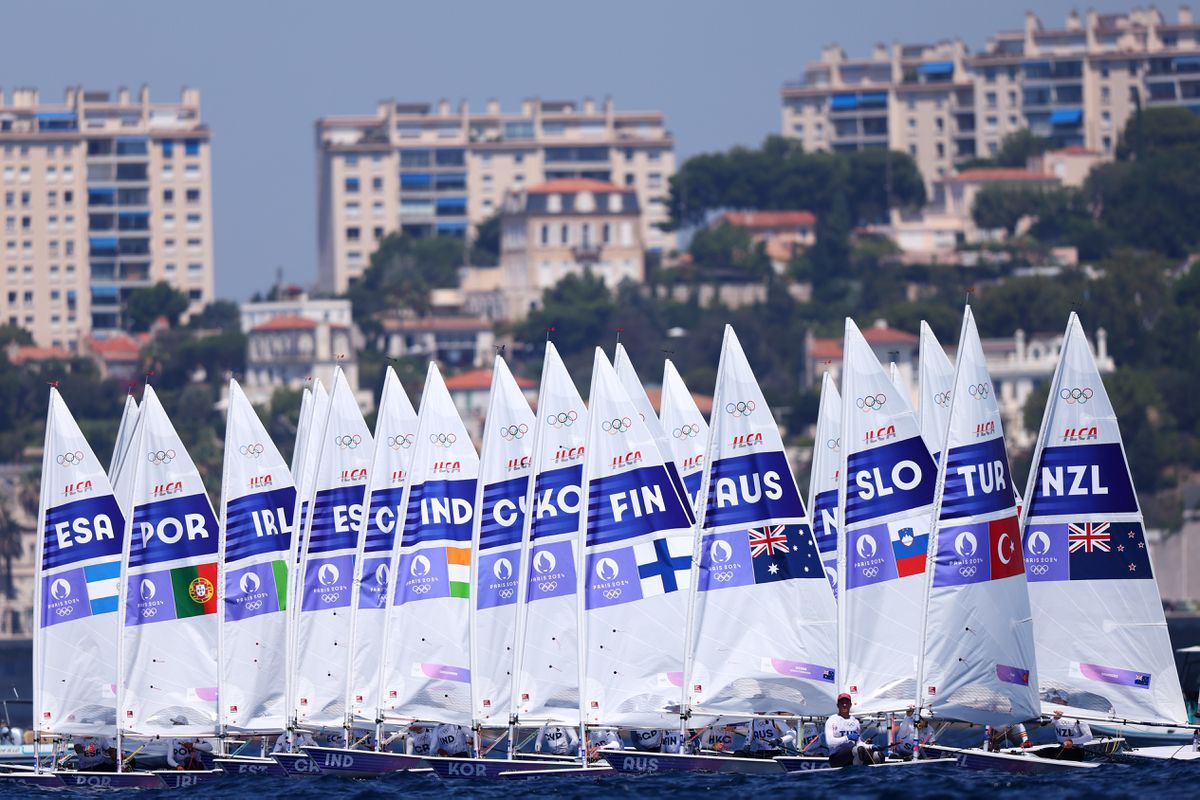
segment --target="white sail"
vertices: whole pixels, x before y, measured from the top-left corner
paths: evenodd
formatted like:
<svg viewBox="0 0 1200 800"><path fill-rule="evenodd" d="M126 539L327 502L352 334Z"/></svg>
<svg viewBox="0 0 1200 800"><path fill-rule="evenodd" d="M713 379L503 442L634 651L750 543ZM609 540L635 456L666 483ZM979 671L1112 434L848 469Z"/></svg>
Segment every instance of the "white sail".
<svg viewBox="0 0 1200 800"><path fill-rule="evenodd" d="M472 642L470 667L473 717L479 724L494 726L508 724L511 709L518 595L521 570L521 543L532 463L535 417L503 358L496 356L482 446L480 470L475 506L478 510L473 531L471 630Z"/></svg>
<svg viewBox="0 0 1200 800"><path fill-rule="evenodd" d="M307 442L313 414L313 391L306 387L302 391L301 405L298 417L296 434L292 454L292 459L289 468L294 476L303 463L304 448Z"/></svg>
<svg viewBox="0 0 1200 800"><path fill-rule="evenodd" d="M137 430L128 458L129 484L127 525L123 551L121 607L122 629L119 644L118 697L118 727L123 733L137 735L200 736L217 734L218 562L219 528L202 480L151 386L145 387Z"/></svg>
<svg viewBox="0 0 1200 800"><path fill-rule="evenodd" d="M533 447L533 477L528 514L522 536L523 564L521 592L524 600L519 606L513 713L526 724L544 721L579 724L578 612L576 559L582 497L582 470L588 417L586 408L554 345L547 341L540 384Z"/></svg>
<svg viewBox="0 0 1200 800"><path fill-rule="evenodd" d="M931 516L937 470L919 430L917 419L904 393L885 372L854 322L847 318L843 351L843 374L840 503L841 517L839 550L844 554L840 572L839 625L840 686L851 695L856 714L901 710L911 703L916 691Z"/></svg>
<svg viewBox="0 0 1200 800"><path fill-rule="evenodd" d="M581 620L581 716L587 724L656 727L677 724L682 696L682 679L694 539L690 512L667 468L672 456L661 453L653 429L644 422L614 369L597 347L592 377L584 481L587 515L579 563L584 604Z"/></svg>
<svg viewBox="0 0 1200 800"><path fill-rule="evenodd" d="M223 732L279 732L287 726L286 683L279 678L287 673L289 558L293 546L296 490L288 467L238 383L230 380L222 488L220 558L223 592L220 604L221 657L218 686L220 727Z"/></svg>
<svg viewBox="0 0 1200 800"><path fill-rule="evenodd" d="M839 476L842 466L842 440L841 399L832 377L827 371L823 377L815 436L807 507L812 511L814 535L824 570L836 597L838 593L838 579Z"/></svg>
<svg viewBox="0 0 1200 800"><path fill-rule="evenodd" d="M108 477L110 482L114 480L125 459L135 430L139 409L137 402L131 392L127 395L120 421L108 472Z"/></svg>
<svg viewBox="0 0 1200 800"><path fill-rule="evenodd" d="M1046 714L1065 703L1082 716L1178 724L1188 721L1171 645L1145 538L1143 518L1130 474L1117 419L1078 318L1072 312L1051 386L1026 493L1029 502L1023 519L1025 566L1032 606L1042 708Z"/></svg>
<svg viewBox="0 0 1200 800"><path fill-rule="evenodd" d="M386 371L376 422L374 449L363 506L366 510L359 529L355 562L355 583L358 588L358 600L351 608L352 631L349 663L348 706L354 722L374 724L380 703L379 682L384 643L383 634L395 542L401 525L403 495L416 442L417 415L394 370L389 366Z"/></svg>
<svg viewBox="0 0 1200 800"><path fill-rule="evenodd" d="M312 429L320 434L311 440L317 467L309 496L309 511L300 561L293 661L294 698L290 703L297 726L307 728L343 727L346 719L347 667L349 655L350 607L353 600L354 563L373 442L355 398L340 368L335 374L325 423Z"/></svg>
<svg viewBox="0 0 1200 800"><path fill-rule="evenodd" d="M726 326L717 378L702 494L706 499L698 524L699 546L687 686L692 710L706 714L742 715L785 710L800 714L827 714L834 703L836 648L836 602L824 573L804 505L787 460L779 431L732 327Z"/></svg>
<svg viewBox="0 0 1200 800"><path fill-rule="evenodd" d="M1034 645L1028 591L1021 552L1017 512L998 405L970 306L966 308L960 340L945 445L939 463L930 564L932 569L927 594L918 702L939 717L981 724L1006 724L1038 717L1039 713Z"/></svg>
<svg viewBox="0 0 1200 800"><path fill-rule="evenodd" d="M698 512L701 501L700 493L704 464L704 453L708 440L709 425L670 359L665 361L660 406L660 416L661 426L668 436L668 452L673 456L686 496L694 514Z"/></svg>
<svg viewBox="0 0 1200 800"><path fill-rule="evenodd" d="M119 581L125 522L103 468L56 389L50 390L43 458L34 589L34 723L40 734L110 734L116 727L116 699Z"/></svg>
<svg viewBox="0 0 1200 800"><path fill-rule="evenodd" d="M615 349L615 356L612 365L615 369L621 384L655 441L658 449L666 458L665 467L676 489L676 493L682 497L687 496L677 465L673 457L666 429L655 412L643 385L623 345L618 342ZM689 519L694 519L691 503L686 503Z"/></svg>
<svg viewBox="0 0 1200 800"><path fill-rule="evenodd" d="M921 433L935 459L939 458L944 446L954 379L954 367L928 324L922 320L920 331L919 360L919 408Z"/></svg>
<svg viewBox="0 0 1200 800"><path fill-rule="evenodd" d="M382 709L384 717L429 720L467 725L472 724L469 659L469 590L472 532L480 461L436 364L430 363L421 402L410 473L402 503L405 513L395 565L393 605L389 608L383 679Z"/></svg>

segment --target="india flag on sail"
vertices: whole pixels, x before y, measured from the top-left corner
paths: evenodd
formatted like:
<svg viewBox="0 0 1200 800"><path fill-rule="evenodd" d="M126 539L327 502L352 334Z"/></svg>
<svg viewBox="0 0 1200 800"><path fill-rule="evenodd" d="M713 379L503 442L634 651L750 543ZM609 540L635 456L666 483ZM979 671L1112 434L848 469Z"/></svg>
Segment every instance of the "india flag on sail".
<svg viewBox="0 0 1200 800"><path fill-rule="evenodd" d="M584 482L588 513L584 535L583 581L584 605L580 635L583 682L580 712L588 724L660 727L677 721L681 701L688 601L692 578L692 518L666 466L672 459L660 451L652 428L646 424L601 350L597 347L592 378Z"/></svg>
<svg viewBox="0 0 1200 800"><path fill-rule="evenodd" d="M472 636L471 663L473 715L483 724L507 724L511 708L512 673L521 564L521 543L531 471L535 417L503 358L496 357L484 433L476 505L479 512L474 524L472 550L478 555L473 565L475 591L470 629Z"/></svg>
<svg viewBox="0 0 1200 800"><path fill-rule="evenodd" d="M705 498L699 528L699 568L691 635L693 657L687 687L693 709L712 714L774 713L783 709L798 714L828 713L834 700L836 649L836 606L778 428L732 327L727 326L719 365L702 494ZM738 647L727 646L735 631Z"/></svg>
<svg viewBox="0 0 1200 800"><path fill-rule="evenodd" d="M589 414L554 345L547 341L542 370L533 445L533 483L528 506L534 510L526 517L522 543L524 570L521 587L524 602L519 605L513 713L527 724L546 721L578 725L579 690L577 576L576 563L582 501L582 471Z"/></svg>
<svg viewBox="0 0 1200 800"><path fill-rule="evenodd" d="M838 481L842 466L841 445L841 399L832 377L827 371L823 377L813 453L808 502L813 514L813 528L823 567L836 597L838 592L838 554L837 531L839 522Z"/></svg>
<svg viewBox="0 0 1200 800"><path fill-rule="evenodd" d="M693 513L697 512L700 502L700 493L704 464L704 451L708 441L708 424L673 363L668 358L665 362L660 405L660 416L661 426L666 435L667 447L663 452L672 456Z"/></svg>
<svg viewBox="0 0 1200 800"><path fill-rule="evenodd" d="M352 625L349 692L348 702L355 721L374 724L379 706L380 665L384 650L383 632L391 577L393 553L400 525L403 495L415 445L417 415L394 370L389 366L386 371L376 424L374 450L364 503L367 513L363 516L357 542L356 577L358 600L351 605Z"/></svg>
<svg viewBox="0 0 1200 800"><path fill-rule="evenodd" d="M298 726L313 728L342 727L347 717L346 701L348 681L350 608L353 601L354 562L363 507L363 497L372 455L373 440L343 372L337 370L325 420L312 428L321 432L310 444L316 465L300 567L298 606L293 667L295 696L292 705Z"/></svg>
<svg viewBox="0 0 1200 800"><path fill-rule="evenodd" d="M280 678L288 669L288 627L287 622L288 560L293 547L296 493L289 468L238 383L230 380L222 488L221 560L224 592L221 607L222 658L219 689L221 729L240 732L281 731L287 726L286 685Z"/></svg>
<svg viewBox="0 0 1200 800"><path fill-rule="evenodd" d="M843 351L843 389L841 415L841 481L842 515L840 551L844 554L841 570L838 631L842 688L853 697L855 713L868 713L901 710L910 703L915 691L926 579L925 575L936 474L936 467L921 436L918 423L906 395L883 368L853 321L847 318Z"/></svg>
<svg viewBox="0 0 1200 800"><path fill-rule="evenodd" d="M1179 724L1187 720L1170 640L1148 552L1142 516L1125 455L1118 422L1078 317L1072 312L1064 336L1059 363L1052 381L1027 489L1029 501L1023 526L1026 575L1029 581L1043 714L1066 705L1084 716Z"/></svg>
<svg viewBox="0 0 1200 800"><path fill-rule="evenodd" d="M471 548L479 459L435 362L430 362L421 401L410 473L401 506L405 509L394 576L393 605L389 610L384 669L382 707L384 716L471 724L469 609Z"/></svg>
<svg viewBox="0 0 1200 800"><path fill-rule="evenodd" d="M34 723L42 734L108 734L115 726L116 699L110 687L116 684L120 561L125 522L104 470L56 389L51 387L44 444L35 583L34 684Z"/></svg>
<svg viewBox="0 0 1200 800"><path fill-rule="evenodd" d="M129 457L130 487L126 507L131 508L123 555L122 630L120 645L118 724L122 731L133 735L210 736L217 732L218 641L219 637L217 568L219 529L201 477L151 387L147 385Z"/></svg>
<svg viewBox="0 0 1200 800"><path fill-rule="evenodd" d="M1039 715L1036 666L1028 591L1022 559L1016 506L998 405L970 306L964 312L944 450L940 459L930 563L933 573L928 584L918 702L946 719L993 725L1029 720Z"/></svg>

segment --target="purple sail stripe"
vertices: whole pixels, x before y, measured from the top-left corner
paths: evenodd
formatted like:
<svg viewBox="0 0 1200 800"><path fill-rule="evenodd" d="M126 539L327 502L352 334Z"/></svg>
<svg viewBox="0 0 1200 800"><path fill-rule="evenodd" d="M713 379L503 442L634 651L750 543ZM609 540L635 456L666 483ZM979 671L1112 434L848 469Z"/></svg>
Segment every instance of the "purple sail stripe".
<svg viewBox="0 0 1200 800"><path fill-rule="evenodd" d="M423 674L430 678L468 683L470 682L470 671L465 668L439 664L427 663L421 663L420 667Z"/></svg>
<svg viewBox="0 0 1200 800"><path fill-rule="evenodd" d="M1148 673L1084 663L1079 663L1079 670L1083 677L1091 680L1118 685L1149 689L1152 676Z"/></svg>
<svg viewBox="0 0 1200 800"><path fill-rule="evenodd" d="M835 679L835 672L834 668L809 663L775 658L771 658L772 668L778 673L790 677L833 683Z"/></svg>
<svg viewBox="0 0 1200 800"><path fill-rule="evenodd" d="M1023 686L1028 686L1030 681L1030 674L1029 670L1017 667L1007 665L997 664L995 668L997 677L1000 681Z"/></svg>

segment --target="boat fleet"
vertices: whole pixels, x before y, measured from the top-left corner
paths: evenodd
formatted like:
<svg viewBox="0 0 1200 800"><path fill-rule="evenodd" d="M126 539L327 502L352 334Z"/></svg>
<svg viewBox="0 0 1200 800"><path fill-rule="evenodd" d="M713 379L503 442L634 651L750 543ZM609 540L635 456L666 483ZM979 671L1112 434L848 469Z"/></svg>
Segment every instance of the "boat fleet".
<svg viewBox="0 0 1200 800"><path fill-rule="evenodd" d="M621 344L612 361L597 347L586 404L551 341L546 342L535 412L498 355L478 452L435 363L430 363L417 409L389 367L372 432L342 372L304 392L292 462L286 462L236 381L230 383L219 508L213 508L199 472L150 385L139 403L128 397L111 463L104 469L56 388L50 388L42 472L35 608L33 725L40 757L33 766L1 766L0 780L48 785L185 786L235 774L364 776L430 770L447 779L559 777L669 771L801 774L836 768L817 727L844 697L874 736L874 766L918 766L952 759L961 766L1039 772L1097 768L1102 758L1191 760L1197 757L1117 420L1077 316L1070 316L1025 489L1014 486L995 392L970 306L966 307L954 363L922 322L917 403L877 358L853 321L847 318L840 378L824 375L806 498L794 479L778 427L734 330L726 327L708 420L668 359L657 413ZM1000 734L1031 722L1054 723L1056 710L1102 735L1063 758L1063 747L949 746L947 739L973 725ZM1156 737L1159 746L1128 747L1128 732Z"/></svg>

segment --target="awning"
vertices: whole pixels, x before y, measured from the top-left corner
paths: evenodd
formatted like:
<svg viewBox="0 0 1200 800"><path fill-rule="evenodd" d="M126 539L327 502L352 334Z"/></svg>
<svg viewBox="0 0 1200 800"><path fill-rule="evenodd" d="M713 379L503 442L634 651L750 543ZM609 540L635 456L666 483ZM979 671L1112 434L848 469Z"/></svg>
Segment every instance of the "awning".
<svg viewBox="0 0 1200 800"><path fill-rule="evenodd" d="M862 93L859 98L859 103L864 106L886 106L887 100L887 92L874 92L872 93Z"/></svg>
<svg viewBox="0 0 1200 800"><path fill-rule="evenodd" d="M114 237L89 237L89 247L93 249L115 249L118 245L118 240Z"/></svg>
<svg viewBox="0 0 1200 800"><path fill-rule="evenodd" d="M919 75L937 75L952 74L954 69L954 62L946 61L939 61L937 62L928 62L920 64L917 70Z"/></svg>
<svg viewBox="0 0 1200 800"><path fill-rule="evenodd" d="M446 222L440 222L436 223L436 229L439 231L456 232L461 231L465 231L466 227L466 223L457 221L448 221Z"/></svg>
<svg viewBox="0 0 1200 800"><path fill-rule="evenodd" d="M88 191L89 195L111 196L116 193L116 189L113 187L88 187Z"/></svg>
<svg viewBox="0 0 1200 800"><path fill-rule="evenodd" d="M1200 67L1200 55L1185 55L1183 56L1176 56L1174 59L1175 66L1183 66Z"/></svg>
<svg viewBox="0 0 1200 800"><path fill-rule="evenodd" d="M70 111L56 112L50 112L35 112L35 118L39 120L54 121L74 121L76 117L75 113Z"/></svg>
<svg viewBox="0 0 1200 800"><path fill-rule="evenodd" d="M1082 119L1082 109L1074 108L1076 109L1057 109L1051 112L1050 121L1051 125L1077 125L1081 123Z"/></svg>
<svg viewBox="0 0 1200 800"><path fill-rule="evenodd" d="M834 95L831 99L831 110L847 110L857 108L858 104L858 97L853 94L844 94L840 95Z"/></svg>

